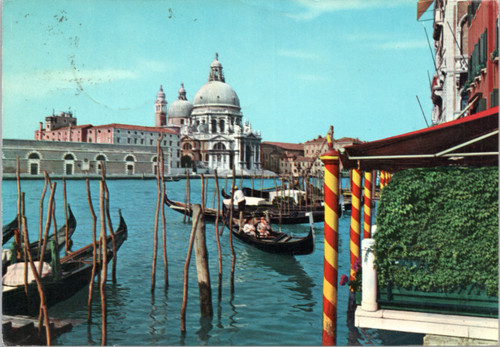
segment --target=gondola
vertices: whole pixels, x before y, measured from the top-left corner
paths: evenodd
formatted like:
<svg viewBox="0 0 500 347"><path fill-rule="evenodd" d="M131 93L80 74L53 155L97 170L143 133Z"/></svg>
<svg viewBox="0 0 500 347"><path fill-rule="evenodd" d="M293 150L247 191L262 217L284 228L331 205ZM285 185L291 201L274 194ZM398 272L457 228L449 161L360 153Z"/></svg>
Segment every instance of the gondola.
<svg viewBox="0 0 500 347"><path fill-rule="evenodd" d="M246 218L258 217L267 215L271 224L280 224L284 225L289 224L304 224L309 222L308 213L312 212L313 216L314 222L322 222L324 219L324 206L319 206L314 209L298 208L291 208L281 212L278 207L268 206L270 205L256 206L246 204L244 211L243 217ZM165 195L165 204L175 211L187 216L192 217L192 211L191 207L184 203L171 200ZM216 221L217 210L212 208L205 207L204 217L206 221ZM228 214L228 210L223 206L220 216Z"/></svg>
<svg viewBox="0 0 500 347"><path fill-rule="evenodd" d="M233 223L231 231L233 235L242 241L256 248L266 252L279 254L292 255L304 255L311 254L314 250L314 229L311 227L307 236L303 237L298 237L281 232L271 231L269 238L263 238L251 236L244 233L242 229L240 232L239 220L233 218ZM227 219L225 224L229 227L229 222Z"/></svg>
<svg viewBox="0 0 500 347"><path fill-rule="evenodd" d="M269 220L271 224L279 224L283 225L296 224L304 224L309 223L308 213L312 213L314 222L320 222L324 221L324 206L320 204L317 204L313 206L299 206L295 204L285 206L281 209L278 204L273 204L269 202L260 203L259 199L264 199L266 198L254 197L248 197L245 193L246 202L244 212L244 217L247 218L265 216ZM222 188L221 195L226 199L230 199L230 195L228 194ZM261 196L265 196L269 192L253 190L256 192L265 193ZM243 188L243 192L247 191L248 193L251 188ZM342 209L339 209L339 218L342 213Z"/></svg>
<svg viewBox="0 0 500 347"><path fill-rule="evenodd" d="M13 236L15 232L18 228L18 217L16 216L14 220L8 224L4 226L3 227L3 245L10 240Z"/></svg>
<svg viewBox="0 0 500 347"><path fill-rule="evenodd" d="M85 287L89 284L92 276L93 261L92 257L93 251L93 243L74 252L60 260L60 278L54 278L54 272L42 278L47 304L48 308L69 298ZM2 310L4 315L27 315L32 316L38 314L40 303L36 281L33 281L28 284L28 300L26 300L23 283L16 285L7 285L3 284L3 295ZM127 227L120 213L120 223L118 228L115 232L115 237L116 249L118 250L127 237ZM111 235L106 238L107 251L107 262L109 263L113 257ZM100 270L101 264L97 262L96 267L96 274ZM28 271L32 271L29 267Z"/></svg>
<svg viewBox="0 0 500 347"><path fill-rule="evenodd" d="M90 244L76 251L72 252L68 255L61 259L61 264L72 261L75 259L80 259L84 258L86 259L93 256L93 244ZM115 245L118 250L127 238L128 232L127 226L123 218L120 209L119 212L119 225L114 233L115 241ZM106 238L106 244L108 251L112 251L112 236L109 234ZM97 240L96 244L98 251L100 246L100 242L101 241Z"/></svg>
<svg viewBox="0 0 500 347"><path fill-rule="evenodd" d="M68 249L70 249L72 243L71 238L76 228L77 223L75 218L69 205L68 206L68 236L69 244ZM66 224L57 230L57 246L59 251L65 246L66 242ZM40 242L36 241L29 244L29 248L33 257L34 262L35 261L39 260ZM25 260L22 258L8 260L6 261L2 260L2 269L3 273L5 275L7 266L16 262ZM47 262L51 262L52 253L49 247L46 248L43 259ZM55 235L53 234L48 236L47 244L55 239ZM12 254L14 254L14 249L12 249ZM21 244L21 249L23 247Z"/></svg>
<svg viewBox="0 0 500 347"><path fill-rule="evenodd" d="M164 203L173 210L187 216L192 217L192 204L190 205L181 202L175 201L170 200L167 195L166 193L165 196ZM204 212L204 217L206 221L215 221L217 216L217 210L212 208L205 207Z"/></svg>

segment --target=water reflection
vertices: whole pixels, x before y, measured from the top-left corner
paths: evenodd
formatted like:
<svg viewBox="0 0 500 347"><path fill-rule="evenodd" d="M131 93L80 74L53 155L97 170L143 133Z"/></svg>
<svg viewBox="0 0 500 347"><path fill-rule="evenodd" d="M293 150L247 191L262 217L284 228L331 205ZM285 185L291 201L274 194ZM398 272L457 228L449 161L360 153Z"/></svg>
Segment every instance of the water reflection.
<svg viewBox="0 0 500 347"><path fill-rule="evenodd" d="M315 285L314 282L304 269L301 263L293 256L266 253L256 249L249 248L240 253L241 261L249 263L248 267L252 267L271 270L283 277L283 282L287 284L284 287L292 292L293 296L301 302L292 306L302 310L311 311L314 304L312 289Z"/></svg>

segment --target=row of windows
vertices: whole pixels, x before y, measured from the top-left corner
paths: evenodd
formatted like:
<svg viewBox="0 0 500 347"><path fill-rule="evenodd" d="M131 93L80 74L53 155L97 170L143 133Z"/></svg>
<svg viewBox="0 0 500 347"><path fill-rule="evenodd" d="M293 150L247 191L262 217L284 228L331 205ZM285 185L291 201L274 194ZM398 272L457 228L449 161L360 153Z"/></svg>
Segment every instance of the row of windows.
<svg viewBox="0 0 500 347"><path fill-rule="evenodd" d="M146 144L146 143L145 139L131 138L127 138L127 144L142 144L142 145ZM154 145L157 143L152 139L149 140L149 145ZM121 142L121 138L117 137L119 138L116 138L116 143L120 143ZM164 140L163 142L163 146L166 146L167 144L167 140ZM173 141L169 141L169 146L171 146L173 145ZM177 142L177 146L179 146L181 142Z"/></svg>

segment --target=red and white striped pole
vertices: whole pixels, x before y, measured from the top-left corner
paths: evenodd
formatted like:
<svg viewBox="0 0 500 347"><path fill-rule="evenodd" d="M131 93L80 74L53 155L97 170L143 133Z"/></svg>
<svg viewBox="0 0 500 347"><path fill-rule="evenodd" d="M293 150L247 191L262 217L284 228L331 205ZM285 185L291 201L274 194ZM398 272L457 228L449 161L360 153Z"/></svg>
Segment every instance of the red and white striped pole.
<svg viewBox="0 0 500 347"><path fill-rule="evenodd" d="M356 169L352 169L352 184L351 207L350 239L350 262L351 266L350 273L350 280L354 280L355 276L355 270L353 270L353 267L360 255L360 205L361 189L361 174L360 170Z"/></svg>
<svg viewBox="0 0 500 347"><path fill-rule="evenodd" d="M371 238L371 223L372 225L371 216L371 210L372 198L371 194L372 178L372 173L368 171L364 173L364 229L363 238Z"/></svg>
<svg viewBox="0 0 500 347"><path fill-rule="evenodd" d="M323 293L323 326L322 345L336 345L337 325L337 294L338 262L338 226L339 208L338 204L339 184L339 159L338 152L333 149L332 139L327 134L328 146L328 151L319 157L325 165L324 178L325 216L324 219L324 270Z"/></svg>

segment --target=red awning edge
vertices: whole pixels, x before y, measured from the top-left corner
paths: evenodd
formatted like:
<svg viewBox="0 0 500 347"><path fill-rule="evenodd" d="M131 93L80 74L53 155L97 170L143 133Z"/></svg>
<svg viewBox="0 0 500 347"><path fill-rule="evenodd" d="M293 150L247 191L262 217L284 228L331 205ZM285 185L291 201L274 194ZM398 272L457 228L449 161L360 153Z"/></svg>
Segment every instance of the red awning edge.
<svg viewBox="0 0 500 347"><path fill-rule="evenodd" d="M417 167L444 166L487 166L498 165L498 114L499 110L498 106L476 114L427 128L379 140L346 147L340 157L344 168L357 168L363 170L381 170L393 172L408 168Z"/></svg>

